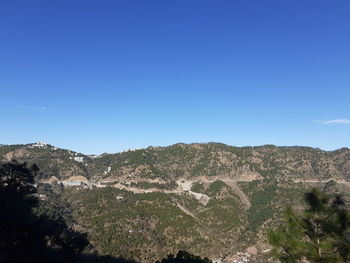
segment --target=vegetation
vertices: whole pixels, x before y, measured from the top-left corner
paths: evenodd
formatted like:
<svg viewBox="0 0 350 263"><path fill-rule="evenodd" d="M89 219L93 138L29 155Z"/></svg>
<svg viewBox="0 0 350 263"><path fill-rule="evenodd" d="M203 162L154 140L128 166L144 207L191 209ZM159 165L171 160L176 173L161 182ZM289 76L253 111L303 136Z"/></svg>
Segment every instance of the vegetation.
<svg viewBox="0 0 350 263"><path fill-rule="evenodd" d="M170 254L165 258L164 258L160 261L156 261L156 263L211 263L211 261L207 258L202 259L200 256L197 256L189 253L185 251L179 251L175 256L171 254Z"/></svg>
<svg viewBox="0 0 350 263"><path fill-rule="evenodd" d="M38 200L35 196L36 190L34 186L34 177L38 170L36 166L32 166L28 169L26 165L15 162L0 165L0 168L0 206L0 210L2 215L0 219L0 260L6 262L26 262L30 261L41 262L58 262L64 260L69 261L73 259L75 254L81 252L88 244L85 235L75 232L67 226L63 218L57 215L54 218L52 214L47 213L35 214L32 209L38 206Z"/></svg>
<svg viewBox="0 0 350 263"><path fill-rule="evenodd" d="M193 239L192 246L201 237L197 230L198 224L189 216L180 210L173 202L169 195L161 193L133 194L129 192L108 187L103 189L98 189L87 192L79 192L79 198L76 194L67 193L67 198L71 198L82 201L75 203L73 200L74 216L89 233L89 238L96 248L101 254L108 255L121 256L125 258L134 259L141 261L147 261L154 260L164 255L169 251L181 248L186 250L191 246L181 242L189 236ZM117 199L117 197L122 197L122 199Z"/></svg>
<svg viewBox="0 0 350 263"><path fill-rule="evenodd" d="M282 262L288 263L299 262L302 260L313 263L348 262L350 254L350 242L349 238L350 232L350 214L345 207L345 203L342 197L338 195L332 197L314 189L305 195L305 199L307 206L302 213L297 213L290 208L286 210L285 223L276 229L268 232L268 240L274 247L273 252L273 256Z"/></svg>
<svg viewBox="0 0 350 263"><path fill-rule="evenodd" d="M239 199L231 192L215 186L222 183L214 183L212 199L206 206L202 204L191 195L187 194L167 194L158 192L138 194L110 187L102 189L75 191L71 189L65 190L65 196L68 202L72 204L74 218L88 233L88 238L100 254L118 256L143 262L150 262L163 257L173 251L182 250L187 250L197 254L205 254L209 251L221 251L225 253L234 246L241 226L245 224L244 216L241 212ZM181 209L187 209L191 215Z"/></svg>
<svg viewBox="0 0 350 263"><path fill-rule="evenodd" d="M191 191L199 193L204 193L205 191L205 189L203 183L199 182L194 182L196 183L193 183L191 190Z"/></svg>
<svg viewBox="0 0 350 263"><path fill-rule="evenodd" d="M25 198L37 200L27 209L36 218L48 218L53 221L57 220L67 227L67 233L74 228L86 233L90 245L85 248L89 253L93 251L104 256L105 262L119 258L141 262L150 262L165 257L174 251L185 250L195 254L216 256L225 254L229 251L242 251L249 246L264 243L266 235L266 230L280 223L283 212L288 205L300 207L305 184L292 182L296 179L322 179L347 180L350 176L349 164L350 150L346 149L331 152L305 147L278 147L270 145L255 147L233 147L222 144L210 143L206 144L178 144L167 147L154 147L115 154L104 154L100 156L88 156L51 146L40 148L24 145L0 146L0 162L4 165L11 159L16 159L20 163L27 160L28 165L37 163L41 171L31 172L37 187L34 192ZM60 180L75 175L82 175L93 181L106 177L112 180L121 178L121 183L144 189L173 190L177 188L176 181L182 178L193 181L198 175L220 179L212 183L196 182L192 185L192 191L205 194L210 198L208 203L198 200L190 193L179 193L157 192L137 194L111 187L87 189L77 187L65 188L59 184L48 185L42 183L53 174ZM225 184L220 178L236 178L247 175L255 174L259 180L236 183L246 196L249 204L242 202L242 198L233 187ZM324 191L335 192L344 192L346 185L341 185L334 180L322 185ZM85 157L83 162L74 160L75 156ZM45 250L58 251L59 246L53 250L51 243ZM150 178L158 179L161 183L154 183ZM117 258L107 258L108 254ZM50 240L50 236L46 235L46 240ZM91 255L90 260L96 260Z"/></svg>
<svg viewBox="0 0 350 263"><path fill-rule="evenodd" d="M250 244L262 239L266 236L265 232L272 226L278 224L285 208L288 206L294 205L299 206L302 201L301 198L306 189L295 183L291 182L272 180L274 179L266 179L263 181L243 182L239 183L240 188L246 193L250 200L251 206L247 211L247 225L245 229L242 233L240 241L246 243Z"/></svg>
<svg viewBox="0 0 350 263"><path fill-rule="evenodd" d="M164 190L172 190L176 188L177 186L178 185L174 182L176 181L172 181L164 183L155 183L143 181L139 182L132 182L130 185L130 186L139 188L144 189L149 189L154 188Z"/></svg>
<svg viewBox="0 0 350 263"><path fill-rule="evenodd" d="M206 193L211 196L215 196L220 193L221 193L222 189L227 186L224 182L220 181L216 181L212 183L211 183L208 188L205 192Z"/></svg>
<svg viewBox="0 0 350 263"><path fill-rule="evenodd" d="M133 176L147 178L160 178L164 180L173 180L184 176L188 177L205 176L209 177L218 176L236 176L245 173L257 173L267 179L290 179L304 177L315 179L328 179L334 177L345 179L350 178L350 167L348 163L350 156L350 149L344 148L336 151L328 152L308 147L280 147L269 145L254 147L234 147L218 143L209 143L205 144L177 144L166 147L153 147L114 154L104 154L97 157L93 157L50 146L39 148L28 145L18 145L0 146L0 157L7 161L14 159L26 161L30 164L36 163L40 169L38 176L46 177L55 176L60 179L75 175L82 175L88 178L117 176ZM73 159L77 156L84 157L83 164ZM106 173L108 167L113 168L110 172Z"/></svg>

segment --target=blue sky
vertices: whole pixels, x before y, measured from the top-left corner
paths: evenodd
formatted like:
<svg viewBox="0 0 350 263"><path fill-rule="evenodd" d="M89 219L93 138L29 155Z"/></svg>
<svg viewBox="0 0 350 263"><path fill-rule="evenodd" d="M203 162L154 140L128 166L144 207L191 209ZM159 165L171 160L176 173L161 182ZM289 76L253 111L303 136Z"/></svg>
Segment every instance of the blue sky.
<svg viewBox="0 0 350 263"><path fill-rule="evenodd" d="M344 0L214 0L146 0L103 1L79 0L73 1L1 0L0 5L0 107L2 114L0 129L0 144L10 144L44 141L57 146L87 153L115 152L130 148L139 148L151 145L167 145L179 142L221 142L237 146L270 144L283 145L305 145L330 150L350 145L350 0Z"/></svg>

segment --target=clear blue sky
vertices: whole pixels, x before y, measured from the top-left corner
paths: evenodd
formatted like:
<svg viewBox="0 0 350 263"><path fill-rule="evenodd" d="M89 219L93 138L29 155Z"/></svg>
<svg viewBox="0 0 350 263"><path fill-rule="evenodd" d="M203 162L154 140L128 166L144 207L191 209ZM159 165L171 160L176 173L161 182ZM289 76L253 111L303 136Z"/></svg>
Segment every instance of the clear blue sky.
<svg viewBox="0 0 350 263"><path fill-rule="evenodd" d="M146 147L150 145L167 145L179 142L203 142L216 141L238 146L270 144L283 145L306 145L330 150L345 146L350 148L350 0L182 0L127 0L107 1L75 0L43 1L31 0L0 0L0 108L1 112L0 143L9 144L43 141L62 147L88 153L116 152L124 149Z"/></svg>

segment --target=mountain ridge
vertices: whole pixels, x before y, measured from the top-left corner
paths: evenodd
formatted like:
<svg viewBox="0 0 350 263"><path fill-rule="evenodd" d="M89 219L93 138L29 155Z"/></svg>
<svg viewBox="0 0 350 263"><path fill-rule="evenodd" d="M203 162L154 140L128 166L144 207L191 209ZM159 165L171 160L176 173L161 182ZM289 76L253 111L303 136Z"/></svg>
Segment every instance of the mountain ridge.
<svg viewBox="0 0 350 263"><path fill-rule="evenodd" d="M288 179L327 179L334 178L340 180L348 180L350 176L350 150L345 147L332 151L325 151L318 148L303 146L280 146L270 145L237 147L224 144L210 142L212 143L196 143L188 144L180 143L163 147L153 146L116 153L106 153L98 156L82 154L68 149L63 149L44 143L9 145L0 145L0 158L4 161L15 159L37 164L41 170L44 177L55 176L59 178L66 178L73 175L81 175L90 178L123 177L132 176L136 178L159 178L165 180L173 180L181 177L188 178L201 176L234 178L246 174L257 174L265 178Z"/></svg>
<svg viewBox="0 0 350 263"><path fill-rule="evenodd" d="M0 147L19 147L37 145L38 143L42 143L48 146L53 147L60 149L78 153L83 155L88 156L100 157L104 155L119 154L125 152L138 150L142 150L156 148L166 148L179 145L196 145L217 144L224 145L230 147L240 148L244 149L255 148L267 147L288 148L301 148L319 150L325 152L331 153L332 152L336 152L344 150L350 150L350 147L345 146L331 150L322 149L322 148L304 145L284 145L268 144L254 145L238 146L225 143L212 141L213 142L195 142L189 143L179 142L172 144L160 146L150 145L146 147L136 148L130 148L119 151L113 152L104 152L100 154L86 153L68 148L64 148L48 143L39 141L39 142L20 143L16 144L1 144L0 142Z"/></svg>

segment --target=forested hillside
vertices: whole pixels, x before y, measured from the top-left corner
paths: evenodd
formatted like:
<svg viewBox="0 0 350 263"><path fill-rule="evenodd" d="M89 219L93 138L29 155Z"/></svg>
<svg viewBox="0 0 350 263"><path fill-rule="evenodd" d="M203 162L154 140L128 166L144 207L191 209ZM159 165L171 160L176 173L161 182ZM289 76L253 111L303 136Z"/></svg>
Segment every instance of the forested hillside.
<svg viewBox="0 0 350 263"><path fill-rule="evenodd" d="M98 156L90 156L44 144L0 146L0 153L3 164L13 159L31 164L37 164L40 170L37 174L38 192L42 203L56 208L70 227L87 235L93 251L101 255L107 255L144 262L151 262L181 250L211 258L235 257L236 253L252 247L259 253L253 259L259 261L264 259L264 251L269 247L266 241L266 230L278 224L286 207L292 206L298 209L302 206L302 195L313 186L325 191L344 193L348 199L350 172L350 150L346 148L329 152L307 147L282 147L272 146L246 147L236 147L215 143L206 144L178 144L167 147L155 147ZM87 179L81 185L67 186L59 182L71 177ZM50 176L55 176L59 181L49 181Z"/></svg>
<svg viewBox="0 0 350 263"><path fill-rule="evenodd" d="M149 147L145 149L127 151L115 154L104 154L100 156L88 156L73 151L60 149L49 145L41 147L32 147L33 144L23 145L0 146L0 156L3 161L14 159L36 163L44 176L55 176L59 178L63 178L78 174L88 177L107 177L106 170L111 166L111 172L107 175L116 177L129 175L147 178L159 178L167 180L183 177L188 178L200 176L238 177L244 174L258 174L265 178L284 179L317 179L321 180L330 178L342 180L350 179L350 149L344 148L334 151L328 151L307 147L281 147L270 145L254 147L235 147L217 143L208 143L206 144L178 144L166 147ZM76 157L82 157L78 162Z"/></svg>

